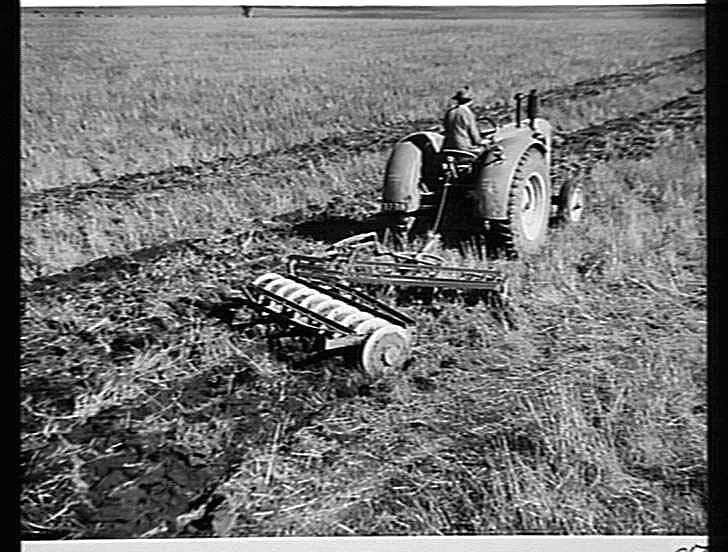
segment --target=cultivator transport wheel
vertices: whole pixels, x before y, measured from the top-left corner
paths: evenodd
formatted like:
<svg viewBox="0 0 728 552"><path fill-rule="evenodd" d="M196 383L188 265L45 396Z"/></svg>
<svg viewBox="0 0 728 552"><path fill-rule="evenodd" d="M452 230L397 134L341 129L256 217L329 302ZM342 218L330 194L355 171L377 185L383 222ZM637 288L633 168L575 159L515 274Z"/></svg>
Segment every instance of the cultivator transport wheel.
<svg viewBox="0 0 728 552"><path fill-rule="evenodd" d="M508 199L508 219L504 221L498 220L490 220L490 227L498 244L509 257L536 252L545 241L550 209L550 183L548 167L544 154L532 147L525 152L518 163L511 184Z"/></svg>
<svg viewBox="0 0 728 552"><path fill-rule="evenodd" d="M411 341L409 335L400 327L390 324L386 324L373 332L366 340L361 351L361 364L366 373L373 378L384 376L402 367L411 354Z"/></svg>
<svg viewBox="0 0 728 552"><path fill-rule="evenodd" d="M583 215L583 211L585 206L585 199L583 187L580 183L570 181L562 185L559 195L559 202L558 221L565 224L576 223L580 221Z"/></svg>

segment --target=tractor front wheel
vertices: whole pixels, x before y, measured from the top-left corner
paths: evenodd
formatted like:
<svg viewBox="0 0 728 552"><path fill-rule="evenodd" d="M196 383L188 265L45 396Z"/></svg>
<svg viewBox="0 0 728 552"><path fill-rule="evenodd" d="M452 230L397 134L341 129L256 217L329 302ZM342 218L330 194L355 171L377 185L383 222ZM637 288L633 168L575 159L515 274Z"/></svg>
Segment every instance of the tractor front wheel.
<svg viewBox="0 0 728 552"><path fill-rule="evenodd" d="M535 148L529 148L522 156L516 168L509 190L507 212L508 220L490 220L490 227L495 234L497 245L511 258L536 252L545 242L550 210L550 183L548 167L544 154Z"/></svg>
<svg viewBox="0 0 728 552"><path fill-rule="evenodd" d="M563 184L560 191L559 198L559 207L558 218L559 222L566 224L575 223L579 222L582 217L585 203L584 190L580 183L570 181Z"/></svg>

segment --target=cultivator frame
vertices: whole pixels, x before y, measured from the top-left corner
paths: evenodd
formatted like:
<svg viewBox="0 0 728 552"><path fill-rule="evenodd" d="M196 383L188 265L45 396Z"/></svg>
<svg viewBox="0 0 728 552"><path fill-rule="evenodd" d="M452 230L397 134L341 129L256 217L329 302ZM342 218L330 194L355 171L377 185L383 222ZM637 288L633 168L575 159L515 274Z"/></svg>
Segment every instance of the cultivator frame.
<svg viewBox="0 0 728 552"><path fill-rule="evenodd" d="M383 285L407 288L429 288L433 290L464 290L471 299L478 299L483 294L490 297L494 295L504 302L507 298L507 280L501 272L493 269L482 269L447 265L442 257L426 253L407 253L395 252L382 246L375 232L371 232L342 240L334 244L321 255L289 255L287 266L289 273L303 277L321 278L342 281L350 285Z"/></svg>
<svg viewBox="0 0 728 552"><path fill-rule="evenodd" d="M351 237L334 244L321 255L290 255L287 260L287 275L271 272L264 274L242 289L241 298L258 316L250 323L277 327L279 336L289 333L313 338L313 346L319 353L328 352L358 351L359 363L366 373L374 377L382 376L404 365L411 353L415 320L357 287L377 285L423 289L463 290L477 301L482 294L496 294L501 301L506 297L506 279L500 272L489 269L475 269L445 265L442 258L426 253L395 253L383 247L374 232Z"/></svg>

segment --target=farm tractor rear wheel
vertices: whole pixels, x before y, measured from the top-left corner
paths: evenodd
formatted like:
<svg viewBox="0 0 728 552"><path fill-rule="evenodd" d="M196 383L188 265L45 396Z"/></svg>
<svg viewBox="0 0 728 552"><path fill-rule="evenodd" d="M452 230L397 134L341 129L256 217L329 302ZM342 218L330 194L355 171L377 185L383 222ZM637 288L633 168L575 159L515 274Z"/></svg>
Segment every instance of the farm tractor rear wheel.
<svg viewBox="0 0 728 552"><path fill-rule="evenodd" d="M491 221L491 228L498 246L503 249L507 257L517 257L517 255L535 253L545 241L550 210L550 184L548 167L544 154L535 148L529 148L522 156L516 168L510 186L507 209L508 219L504 221L498 220Z"/></svg>

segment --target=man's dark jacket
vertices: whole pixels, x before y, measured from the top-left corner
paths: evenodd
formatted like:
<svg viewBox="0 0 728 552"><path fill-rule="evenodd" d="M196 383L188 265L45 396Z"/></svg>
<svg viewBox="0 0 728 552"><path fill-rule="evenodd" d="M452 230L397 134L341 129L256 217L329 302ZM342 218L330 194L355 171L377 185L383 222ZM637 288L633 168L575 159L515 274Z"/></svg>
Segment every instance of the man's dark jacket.
<svg viewBox="0 0 728 552"><path fill-rule="evenodd" d="M445 136L443 147L449 149L471 150L478 149L480 145L481 139L474 114L468 106L464 104L460 104L449 109L446 113L443 122L445 130Z"/></svg>

